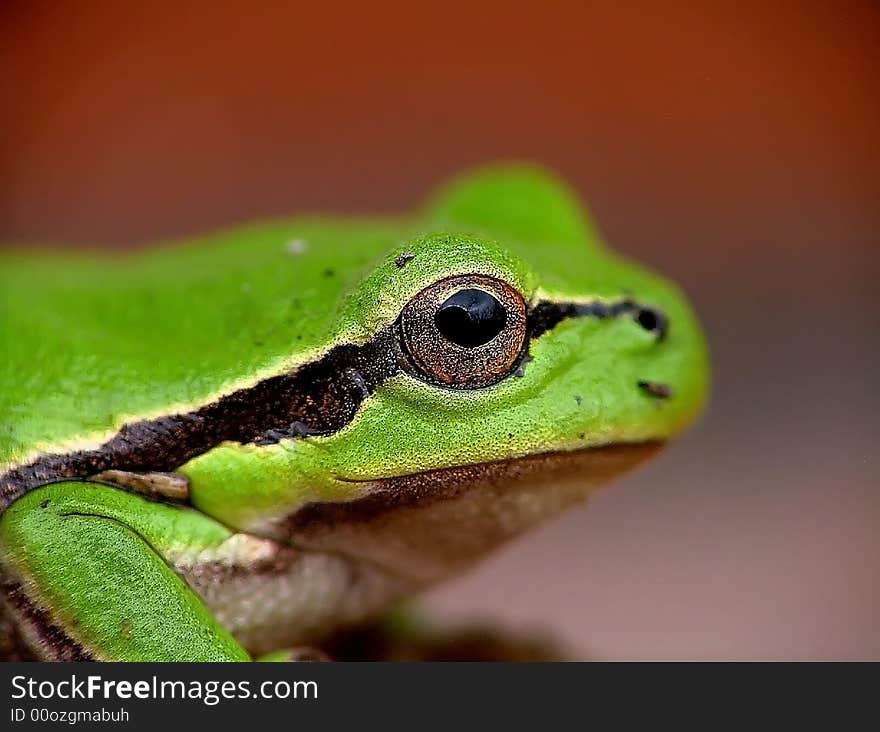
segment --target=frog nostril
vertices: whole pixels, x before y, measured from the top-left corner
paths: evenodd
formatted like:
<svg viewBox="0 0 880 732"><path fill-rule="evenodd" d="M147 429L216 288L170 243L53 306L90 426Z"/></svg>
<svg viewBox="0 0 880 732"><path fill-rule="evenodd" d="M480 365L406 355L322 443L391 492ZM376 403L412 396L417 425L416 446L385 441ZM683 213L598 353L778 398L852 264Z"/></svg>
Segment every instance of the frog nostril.
<svg viewBox="0 0 880 732"><path fill-rule="evenodd" d="M659 339L665 338L668 328L668 320L662 312L653 308L639 308L634 315L636 321L641 327L655 335Z"/></svg>
<svg viewBox="0 0 880 732"><path fill-rule="evenodd" d="M651 397L663 400L671 398L673 394L672 388L668 384L644 380L640 380L636 384L642 392Z"/></svg>

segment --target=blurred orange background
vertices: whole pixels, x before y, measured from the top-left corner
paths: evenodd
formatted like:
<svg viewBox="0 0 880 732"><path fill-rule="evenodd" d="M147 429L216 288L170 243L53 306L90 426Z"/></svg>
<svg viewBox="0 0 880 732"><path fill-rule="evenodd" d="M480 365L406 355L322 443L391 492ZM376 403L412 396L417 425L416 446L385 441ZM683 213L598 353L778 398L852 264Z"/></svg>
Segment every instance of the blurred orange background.
<svg viewBox="0 0 880 732"><path fill-rule="evenodd" d="M682 282L706 324L716 364L715 396L706 420L659 460L569 515L494 556L476 571L429 594L428 603L445 619L484 618L511 628L551 628L579 658L880 658L880 503L877 454L880 309L875 292L880 272L880 6L870 2L712 3L710 9L658 3L623 11L612 4L485 2L328 4L211 2L174 4L6 0L0 8L0 104L0 241L122 248L266 217L303 211L392 212L412 207L444 176L472 163L512 158L542 161L569 178L590 206L609 242Z"/></svg>

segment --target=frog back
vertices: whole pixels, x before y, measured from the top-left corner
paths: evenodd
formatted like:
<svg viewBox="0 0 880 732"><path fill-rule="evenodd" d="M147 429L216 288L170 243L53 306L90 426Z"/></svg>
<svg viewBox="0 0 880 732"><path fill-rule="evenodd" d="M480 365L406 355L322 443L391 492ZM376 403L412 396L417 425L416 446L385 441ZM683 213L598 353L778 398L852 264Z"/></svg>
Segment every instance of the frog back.
<svg viewBox="0 0 880 732"><path fill-rule="evenodd" d="M7 252L0 255L0 415L0 466L16 463L41 452L97 444L130 421L187 411L301 363L326 350L339 303L368 266L399 241L406 226L394 220L331 221L315 218L263 224L125 255Z"/></svg>

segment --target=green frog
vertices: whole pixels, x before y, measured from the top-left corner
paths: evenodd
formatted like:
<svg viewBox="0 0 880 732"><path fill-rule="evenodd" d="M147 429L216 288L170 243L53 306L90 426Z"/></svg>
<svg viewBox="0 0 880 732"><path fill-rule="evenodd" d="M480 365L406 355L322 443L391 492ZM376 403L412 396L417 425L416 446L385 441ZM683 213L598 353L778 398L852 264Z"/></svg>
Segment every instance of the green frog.
<svg viewBox="0 0 880 732"><path fill-rule="evenodd" d="M337 631L378 618L404 599L467 568L502 543L580 501L594 490L655 453L699 415L708 390L707 351L698 321L677 287L607 249L567 185L534 165L497 165L466 172L441 187L413 214L393 217L306 217L263 223L122 255L4 252L0 258L2 317L0 383L0 567L7 646L45 660L228 661L297 659Z"/></svg>

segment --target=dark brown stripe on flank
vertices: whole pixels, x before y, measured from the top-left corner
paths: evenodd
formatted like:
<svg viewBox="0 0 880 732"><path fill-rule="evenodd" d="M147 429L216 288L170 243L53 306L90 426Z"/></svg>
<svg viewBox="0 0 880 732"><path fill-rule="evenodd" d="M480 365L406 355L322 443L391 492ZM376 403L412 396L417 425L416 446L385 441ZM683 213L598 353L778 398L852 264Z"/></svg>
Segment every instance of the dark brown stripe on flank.
<svg viewBox="0 0 880 732"><path fill-rule="evenodd" d="M26 465L15 467L0 477L0 514L15 500L29 491L46 484L67 479L84 479L107 470L138 472L172 472L180 466L223 442L270 444L289 438L332 434L350 423L365 400L384 382L409 367L396 338L396 324L385 328L364 345L345 344L334 347L324 356L289 373L268 378L251 387L238 390L192 412L125 424L114 437L96 449L45 455ZM532 308L528 316L530 339L536 339L567 318L593 317L603 319L649 311L628 297L615 302L583 304L540 302ZM665 327L665 320L657 311L651 311Z"/></svg>
<svg viewBox="0 0 880 732"><path fill-rule="evenodd" d="M15 614L25 624L31 628L39 639L41 647L38 651L30 648L23 649L19 652L23 657L29 651L46 655L53 661L69 662L96 661L95 657L79 643L71 638L67 633L53 622L48 613L35 605L27 596L21 585L15 582L5 582L2 586L3 592L11 613Z"/></svg>
<svg viewBox="0 0 880 732"><path fill-rule="evenodd" d="M110 469L134 472L171 472L184 463L223 442L270 444L285 438L314 434L327 435L350 423L363 401L383 382L400 371L392 328L386 328L371 341L361 346L345 344L335 347L319 360L302 366L291 373L268 378L252 387L236 391L192 412L125 424L114 437L96 449L44 456L27 465L15 468L0 477L0 512L26 492L42 485L65 479L83 479Z"/></svg>

